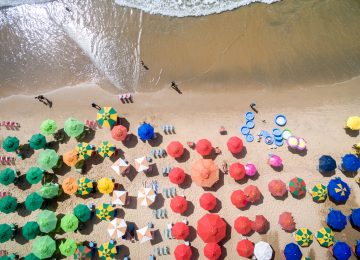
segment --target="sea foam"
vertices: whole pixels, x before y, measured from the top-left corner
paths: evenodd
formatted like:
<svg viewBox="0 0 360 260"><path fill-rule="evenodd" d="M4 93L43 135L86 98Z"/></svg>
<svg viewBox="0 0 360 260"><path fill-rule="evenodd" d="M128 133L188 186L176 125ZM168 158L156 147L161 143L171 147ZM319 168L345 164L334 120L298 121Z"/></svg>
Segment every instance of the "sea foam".
<svg viewBox="0 0 360 260"><path fill-rule="evenodd" d="M25 4L36 4L43 3L51 1L52 0L0 0L0 8L3 7L8 7L20 5Z"/></svg>

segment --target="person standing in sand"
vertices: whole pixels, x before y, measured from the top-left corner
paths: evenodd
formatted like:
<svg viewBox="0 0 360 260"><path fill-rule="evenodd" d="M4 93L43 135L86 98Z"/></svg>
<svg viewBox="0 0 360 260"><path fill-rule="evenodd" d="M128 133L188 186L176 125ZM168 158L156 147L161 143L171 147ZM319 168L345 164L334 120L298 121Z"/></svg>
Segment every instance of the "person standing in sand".
<svg viewBox="0 0 360 260"><path fill-rule="evenodd" d="M91 106L96 109L99 110L101 110L101 107L94 103L92 103Z"/></svg>

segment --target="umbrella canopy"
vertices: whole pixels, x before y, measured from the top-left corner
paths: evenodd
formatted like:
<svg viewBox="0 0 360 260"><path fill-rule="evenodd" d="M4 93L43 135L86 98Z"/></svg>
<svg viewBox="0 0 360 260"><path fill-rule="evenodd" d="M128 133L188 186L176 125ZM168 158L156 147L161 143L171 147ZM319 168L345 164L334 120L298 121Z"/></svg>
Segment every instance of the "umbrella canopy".
<svg viewBox="0 0 360 260"><path fill-rule="evenodd" d="M189 226L182 222L176 222L172 228L172 236L176 239L180 240L184 240L189 236L190 232Z"/></svg>
<svg viewBox="0 0 360 260"><path fill-rule="evenodd" d="M212 187L219 179L219 169L218 167L213 160L209 159L200 159L195 162L192 166L191 171L192 172L191 177L194 182L199 186L204 187Z"/></svg>
<svg viewBox="0 0 360 260"><path fill-rule="evenodd" d="M221 251L221 247L216 243L207 243L204 248L203 252L205 256L206 257L210 260L216 260L220 257L222 253Z"/></svg>
<svg viewBox="0 0 360 260"><path fill-rule="evenodd" d="M37 257L32 253L29 254L24 257L24 260L37 260L41 259Z"/></svg>
<svg viewBox="0 0 360 260"><path fill-rule="evenodd" d="M78 163L79 159L78 153L76 149L73 149L63 154L63 162L67 165L71 167L73 167Z"/></svg>
<svg viewBox="0 0 360 260"><path fill-rule="evenodd" d="M110 167L116 172L116 174L120 176L127 171L127 170L130 166L124 159L120 158Z"/></svg>
<svg viewBox="0 0 360 260"><path fill-rule="evenodd" d="M286 185L283 181L279 179L277 179L270 181L268 184L268 189L272 196L277 197L281 197L285 195L287 191L286 186Z"/></svg>
<svg viewBox="0 0 360 260"><path fill-rule="evenodd" d="M31 222L27 222L22 228L22 233L23 237L27 240L31 240L35 238L40 233L40 229L38 223L34 221L29 221Z"/></svg>
<svg viewBox="0 0 360 260"><path fill-rule="evenodd" d="M79 221L77 217L73 214L67 214L61 218L61 222L60 225L64 232L68 233L73 232L74 232L77 230L79 223Z"/></svg>
<svg viewBox="0 0 360 260"><path fill-rule="evenodd" d="M113 205L124 206L126 204L127 196L127 191L123 191L115 190L114 189L112 199L112 203Z"/></svg>
<svg viewBox="0 0 360 260"><path fill-rule="evenodd" d="M54 230L55 230L57 223L57 218L54 212L47 210L42 210L37 216L37 222L39 226L41 232L46 233L48 233Z"/></svg>
<svg viewBox="0 0 360 260"><path fill-rule="evenodd" d="M67 119L64 124L64 130L66 134L70 137L76 138L77 137L83 133L84 129L84 123L76 119L70 117L70 118Z"/></svg>
<svg viewBox="0 0 360 260"><path fill-rule="evenodd" d="M46 119L48 120L43 121L40 126L40 130L42 134L46 135L50 135L55 134L57 130L57 126L55 121L50 119Z"/></svg>
<svg viewBox="0 0 360 260"><path fill-rule="evenodd" d="M252 229L259 233L265 233L267 230L269 226L269 223L267 219L262 215L257 215L256 214L255 219L252 223Z"/></svg>
<svg viewBox="0 0 360 260"><path fill-rule="evenodd" d="M330 181L327 187L329 196L334 202L339 203L345 203L349 197L350 195L350 187L344 182L339 178L338 177L331 180Z"/></svg>
<svg viewBox="0 0 360 260"><path fill-rule="evenodd" d="M118 116L118 115L115 109L111 107L102 107L97 113L96 117L98 122L100 126L108 128L110 128L117 122Z"/></svg>
<svg viewBox="0 0 360 260"><path fill-rule="evenodd" d="M60 192L60 188L58 184L56 183L45 183L42 187L37 193L41 196L46 199L51 199L58 196Z"/></svg>
<svg viewBox="0 0 360 260"><path fill-rule="evenodd" d="M254 244L250 241L246 239L242 239L242 240L238 242L236 249L239 255L240 256L244 257L249 258L253 255L254 249Z"/></svg>
<svg viewBox="0 0 360 260"><path fill-rule="evenodd" d="M192 251L191 247L184 244L181 244L176 247L174 251L174 255L176 260L190 260L192 256Z"/></svg>
<svg viewBox="0 0 360 260"><path fill-rule="evenodd" d="M91 260L92 256L92 251L89 247L85 246L78 246L75 252L74 257L75 260Z"/></svg>
<svg viewBox="0 0 360 260"><path fill-rule="evenodd" d="M352 154L347 154L343 157L342 158L342 167L345 171L352 172L356 172L360 167L360 160L356 155Z"/></svg>
<svg viewBox="0 0 360 260"><path fill-rule="evenodd" d="M200 139L196 144L196 150L200 155L205 156L209 155L211 153L213 148L211 142L209 140L205 139Z"/></svg>
<svg viewBox="0 0 360 260"><path fill-rule="evenodd" d="M156 199L156 195L153 189L149 188L142 187L138 192L138 194L137 199L141 206L148 206L152 204L155 200Z"/></svg>
<svg viewBox="0 0 360 260"><path fill-rule="evenodd" d="M319 171L322 173L328 173L334 171L336 168L337 167L336 162L331 156L327 155L322 155L319 159Z"/></svg>
<svg viewBox="0 0 360 260"><path fill-rule="evenodd" d="M178 167L175 167L171 169L168 176L171 183L176 184L181 184L185 181L185 177L186 177L185 173L183 169Z"/></svg>
<svg viewBox="0 0 360 260"><path fill-rule="evenodd" d="M148 170L149 168L149 164L145 156L143 157L142 157L135 159L134 168L135 166L136 171L140 173L140 172L144 172Z"/></svg>
<svg viewBox="0 0 360 260"><path fill-rule="evenodd" d="M355 254L358 258L360 255L360 240L357 240L354 251Z"/></svg>
<svg viewBox="0 0 360 260"><path fill-rule="evenodd" d="M71 195L76 193L78 189L77 179L76 181L76 179L72 177L67 177L69 178L64 179L62 184L62 188L64 192L65 193Z"/></svg>
<svg viewBox="0 0 360 260"><path fill-rule="evenodd" d="M302 256L302 253L299 247L299 246L294 243L290 243L286 245L284 249L284 255L286 259L287 260L300 260Z"/></svg>
<svg viewBox="0 0 360 260"><path fill-rule="evenodd" d="M154 136L154 129L150 124L144 123L140 125L138 129L138 134L139 138L143 141L146 141L152 139Z"/></svg>
<svg viewBox="0 0 360 260"><path fill-rule="evenodd" d="M328 247L333 245L334 241L334 235L333 231L329 228L325 228L323 227L317 231L315 236L320 245L324 247Z"/></svg>
<svg viewBox="0 0 360 260"><path fill-rule="evenodd" d="M117 125L113 127L111 131L112 138L117 141L124 141L126 138L128 134L127 129L125 126L121 125Z"/></svg>
<svg viewBox="0 0 360 260"><path fill-rule="evenodd" d="M294 230L296 224L292 215L290 212L284 212L279 216L279 220L278 222L280 226L281 226L283 230L290 232Z"/></svg>
<svg viewBox="0 0 360 260"><path fill-rule="evenodd" d="M358 116L352 116L348 118L346 124L347 128L350 128L352 130L360 130L360 117Z"/></svg>
<svg viewBox="0 0 360 260"><path fill-rule="evenodd" d="M100 260L107 260L114 259L116 254L117 254L117 250L115 245L116 244L107 242L102 244L101 244L99 248L98 249L98 254L100 258Z"/></svg>
<svg viewBox="0 0 360 260"><path fill-rule="evenodd" d="M109 236L113 239L122 238L125 234L127 227L127 225L124 219L116 218L109 222L109 223L107 231L108 231Z"/></svg>
<svg viewBox="0 0 360 260"><path fill-rule="evenodd" d="M41 134L35 134L30 138L29 143L30 147L35 150L41 149L45 147L47 142L45 136Z"/></svg>
<svg viewBox="0 0 360 260"><path fill-rule="evenodd" d="M243 148L243 143L241 139L238 137L234 136L228 139L227 146L229 151L234 154L237 154L241 152Z"/></svg>
<svg viewBox="0 0 360 260"><path fill-rule="evenodd" d="M257 171L257 169L255 165L251 163L247 163L245 166L245 172L247 176L252 176L256 175Z"/></svg>
<svg viewBox="0 0 360 260"><path fill-rule="evenodd" d="M268 260L272 259L273 254L273 250L270 244L267 243L263 241L259 241L261 242L256 243L254 249L254 256L255 256L257 260Z"/></svg>
<svg viewBox="0 0 360 260"><path fill-rule="evenodd" d="M279 156L271 154L270 153L268 160L268 164L273 167L278 168L283 166L282 160Z"/></svg>
<svg viewBox="0 0 360 260"><path fill-rule="evenodd" d="M358 229L359 227L360 229L360 208L356 208L358 209L352 209L351 216L350 214L349 219L351 223L354 227Z"/></svg>
<svg viewBox="0 0 360 260"><path fill-rule="evenodd" d="M236 162L231 164L229 169L229 173L232 178L237 181L243 179L245 177L246 173L246 171L244 165L240 163Z"/></svg>
<svg viewBox="0 0 360 260"><path fill-rule="evenodd" d="M14 230L13 229L10 225L6 224L0 224L0 243L4 243L11 239L12 238L14 234Z"/></svg>
<svg viewBox="0 0 360 260"><path fill-rule="evenodd" d="M146 226L142 228L137 230L136 231L139 242L142 243L152 240L152 234L148 227L149 226Z"/></svg>
<svg viewBox="0 0 360 260"><path fill-rule="evenodd" d="M90 158L93 152L92 146L90 144L83 142L78 144L77 144L76 148L79 158L82 159L86 160L86 159Z"/></svg>
<svg viewBox="0 0 360 260"><path fill-rule="evenodd" d="M56 166L58 162L59 158L59 156L56 152L55 150L50 149L46 149L42 151L41 151L38 158L37 162L40 168L44 170L50 170Z"/></svg>
<svg viewBox="0 0 360 260"><path fill-rule="evenodd" d="M247 206L248 202L247 198L245 194L241 189L233 191L233 192L231 196L231 200L232 204L238 208L243 208Z"/></svg>
<svg viewBox="0 0 360 260"><path fill-rule="evenodd" d="M114 183L111 179L107 177L104 177L100 179L97 184L97 187L100 193L105 194L110 194L114 189Z"/></svg>
<svg viewBox="0 0 360 260"><path fill-rule="evenodd" d="M16 178L16 171L14 169L8 168L6 168L0 171L0 182L1 184L6 186L14 182Z"/></svg>
<svg viewBox="0 0 360 260"><path fill-rule="evenodd" d="M340 241L336 241L332 249L334 258L338 260L348 260L351 256L351 249L349 245L344 242Z"/></svg>
<svg viewBox="0 0 360 260"><path fill-rule="evenodd" d="M115 212L113 207L109 204L106 204L104 203L102 204L96 208L96 215L100 220L104 220L107 221L111 219L114 215Z"/></svg>
<svg viewBox="0 0 360 260"><path fill-rule="evenodd" d="M104 158L112 156L116 150L116 148L111 142L107 141L103 141L98 147L98 154Z"/></svg>
<svg viewBox="0 0 360 260"><path fill-rule="evenodd" d="M317 202L322 202L326 200L327 196L327 187L325 185L321 184L316 184L311 191L311 196L312 196L314 201Z"/></svg>
<svg viewBox="0 0 360 260"><path fill-rule="evenodd" d="M180 142L176 141L173 141L169 143L167 147L167 154L174 158L179 158L183 155L184 151L184 147L183 146Z"/></svg>
<svg viewBox="0 0 360 260"><path fill-rule="evenodd" d="M303 247L307 247L311 245L313 241L313 233L307 228L299 228L294 234L295 241L301 246Z"/></svg>
<svg viewBox="0 0 360 260"><path fill-rule="evenodd" d="M83 177L77 180L78 187L78 194L82 195L86 195L90 194L93 190L93 183L89 178Z"/></svg>
<svg viewBox="0 0 360 260"><path fill-rule="evenodd" d="M60 253L63 255L68 257L73 255L74 254L75 254L77 247L76 241L68 238L64 241L62 241L59 247Z"/></svg>
<svg viewBox="0 0 360 260"><path fill-rule="evenodd" d="M234 227L237 232L242 235L248 235L252 230L252 223L248 217L243 216L239 216L235 221L234 223Z"/></svg>
<svg viewBox="0 0 360 260"><path fill-rule="evenodd" d="M30 167L26 173L26 180L27 180L29 184L35 184L39 183L42 179L43 177L44 171L38 167Z"/></svg>
<svg viewBox="0 0 360 260"><path fill-rule="evenodd" d="M56 249L56 245L55 241L49 236L48 235L44 236L41 236L37 237L32 246L32 253L37 257L40 259L44 259L49 258L53 255Z"/></svg>
<svg viewBox="0 0 360 260"><path fill-rule="evenodd" d="M289 183L289 189L290 193L294 196L299 197L305 194L306 192L306 185L303 179L302 179L298 177L294 177L296 178L292 178Z"/></svg>
<svg viewBox="0 0 360 260"><path fill-rule="evenodd" d="M346 226L347 225L347 221L346 217L340 210L330 209L328 214L326 218L327 225L334 230L339 231L343 230Z"/></svg>
<svg viewBox="0 0 360 260"><path fill-rule="evenodd" d="M188 203L184 197L180 196L175 196L175 197L171 199L170 203L170 207L173 211L173 212L181 214L185 212L186 211L188 207Z"/></svg>
<svg viewBox="0 0 360 260"><path fill-rule="evenodd" d="M2 145L4 150L7 152L15 152L19 147L19 139L17 137L9 136L5 138Z"/></svg>
<svg viewBox="0 0 360 260"><path fill-rule="evenodd" d="M44 201L44 200L40 195L35 192L34 192L30 194L26 197L26 199L24 203L27 210L34 211L41 208Z"/></svg>
<svg viewBox="0 0 360 260"><path fill-rule="evenodd" d="M209 243L211 242L216 243L220 241L225 237L226 233L226 224L225 222L219 215L215 214L207 214L198 220L197 225L197 233L200 237L205 243Z"/></svg>
<svg viewBox="0 0 360 260"><path fill-rule="evenodd" d="M253 185L250 185L244 188L244 194L245 194L248 201L254 203L258 202L261 199L262 195L260 191L257 186Z"/></svg>
<svg viewBox="0 0 360 260"><path fill-rule="evenodd" d="M217 204L217 200L215 196L211 193L206 193L202 194L199 200L200 204L201 207L206 210L213 210L216 206Z"/></svg>
<svg viewBox="0 0 360 260"><path fill-rule="evenodd" d="M87 206L84 204L78 204L73 210L73 214L80 220L78 221L84 222L88 221L91 217L91 211L88 206Z"/></svg>
<svg viewBox="0 0 360 260"><path fill-rule="evenodd" d="M18 203L16 198L8 195L9 196L7 196L0 198L0 211L3 213L8 214L13 212L17 209Z"/></svg>

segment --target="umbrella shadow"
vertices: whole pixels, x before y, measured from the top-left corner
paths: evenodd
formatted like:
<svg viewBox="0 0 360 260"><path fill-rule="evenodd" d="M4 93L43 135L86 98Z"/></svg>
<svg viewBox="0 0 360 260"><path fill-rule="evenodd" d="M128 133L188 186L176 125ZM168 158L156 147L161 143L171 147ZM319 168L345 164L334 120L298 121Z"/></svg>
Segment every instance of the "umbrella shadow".
<svg viewBox="0 0 360 260"><path fill-rule="evenodd" d="M88 161L89 165L90 163L95 165L99 165L99 164L103 163L105 158L96 153L95 155L93 152L93 154L89 159L85 160L85 165Z"/></svg>
<svg viewBox="0 0 360 260"><path fill-rule="evenodd" d="M227 255L227 249L225 247L221 247L221 252L222 252L220 257L217 259L222 260L226 259Z"/></svg>
<svg viewBox="0 0 360 260"><path fill-rule="evenodd" d="M125 216L125 212L124 209L120 208L116 208L115 210L116 210L115 214L115 218L122 218L122 220Z"/></svg>
<svg viewBox="0 0 360 260"><path fill-rule="evenodd" d="M65 144L69 142L70 138L66 133L65 134L64 128L60 128L62 129L59 129L57 133L55 133L63 137L63 139L58 141L62 144L66 143Z"/></svg>
<svg viewBox="0 0 360 260"><path fill-rule="evenodd" d="M15 185L20 189L24 191L25 190L29 189L31 186L26 179L26 175L23 174L18 177L18 180L16 184Z"/></svg>
<svg viewBox="0 0 360 260"><path fill-rule="evenodd" d="M280 196L273 196L273 195L271 196L277 200L285 201L288 197L289 192L287 190L284 195L279 197Z"/></svg>
<svg viewBox="0 0 360 260"><path fill-rule="evenodd" d="M153 237L152 241L151 239L150 241L152 246L153 246L162 242L163 242L163 239L160 231L159 230L159 229L152 231Z"/></svg>
<svg viewBox="0 0 360 260"><path fill-rule="evenodd" d="M195 240L197 236L197 232L195 228L194 227L189 225L188 228L189 226L189 235L187 239L186 240L190 242L194 241Z"/></svg>
<svg viewBox="0 0 360 260"><path fill-rule="evenodd" d="M128 148L134 148L138 143L138 137L135 135L131 133L129 133L126 140L123 143L124 146Z"/></svg>
<svg viewBox="0 0 360 260"><path fill-rule="evenodd" d="M344 128L346 134L350 136L351 137L357 137L359 134L359 130L352 130L349 128Z"/></svg>
<svg viewBox="0 0 360 260"><path fill-rule="evenodd" d="M190 187L192 183L192 181L191 177L187 174L185 174L185 179L183 183L179 185L178 184L179 188L184 189L186 189Z"/></svg>
<svg viewBox="0 0 360 260"><path fill-rule="evenodd" d="M124 117L118 117L118 124L122 125L123 126L127 129L128 132L130 128L130 122Z"/></svg>
<svg viewBox="0 0 360 260"><path fill-rule="evenodd" d="M143 173L146 174L147 177L154 177L159 175L159 171L156 164L154 163L155 164L151 164L150 167L151 170L146 172L147 173Z"/></svg>
<svg viewBox="0 0 360 260"><path fill-rule="evenodd" d="M219 170L219 179L213 186L208 188L209 187L206 187L202 188L206 191L211 191L215 192L219 189L224 185L224 174L223 172Z"/></svg>
<svg viewBox="0 0 360 260"><path fill-rule="evenodd" d="M94 222L90 220L85 223L81 223L80 221L79 226L78 232L83 235L89 235L93 232L93 228L95 223Z"/></svg>
<svg viewBox="0 0 360 260"><path fill-rule="evenodd" d="M124 152L120 149L116 149L115 153L109 158L114 164L119 158L124 158Z"/></svg>
<svg viewBox="0 0 360 260"><path fill-rule="evenodd" d="M54 168L53 170L55 175L60 175L62 176L71 171L71 167L67 165L64 162L60 168Z"/></svg>
<svg viewBox="0 0 360 260"><path fill-rule="evenodd" d="M188 217L194 213L195 207L194 205L191 201L187 201L188 206L186 211L180 215Z"/></svg>
<svg viewBox="0 0 360 260"><path fill-rule="evenodd" d="M126 256L129 256L130 255L130 251L128 247L123 244L122 244L120 245L119 246L119 252L118 256L119 258L117 259L122 259Z"/></svg>
<svg viewBox="0 0 360 260"><path fill-rule="evenodd" d="M26 217L30 215L31 213L31 211L27 210L25 206L25 203L20 203L17 209L18 215L22 217Z"/></svg>
<svg viewBox="0 0 360 260"><path fill-rule="evenodd" d="M174 159L179 163L184 163L190 159L190 151L189 153L188 149L184 148L184 151L181 157L179 158Z"/></svg>
<svg viewBox="0 0 360 260"><path fill-rule="evenodd" d="M241 152L236 154L232 154L234 158L235 157L237 159L242 159L246 156L247 152L247 148L244 146Z"/></svg>
<svg viewBox="0 0 360 260"><path fill-rule="evenodd" d="M231 239L231 234L232 228L227 221L226 222L224 218L223 220L226 224L226 233L224 239L222 239L219 243L219 245L223 246L225 244Z"/></svg>
<svg viewBox="0 0 360 260"><path fill-rule="evenodd" d="M77 141L80 142L84 142L88 143L92 141L93 140L95 136L95 132L96 132L95 130L91 128L85 127L85 130L83 135L80 135L80 138L76 138Z"/></svg>
<svg viewBox="0 0 360 260"><path fill-rule="evenodd" d="M69 199L70 197L70 195L63 192L57 197L57 201L62 202L63 202Z"/></svg>
<svg viewBox="0 0 360 260"><path fill-rule="evenodd" d="M351 178L357 177L355 176L359 173L357 171L355 172L343 171L343 173L346 177Z"/></svg>
<svg viewBox="0 0 360 260"><path fill-rule="evenodd" d="M303 157L307 155L307 149L302 150L292 149L289 145L288 147L288 152L289 150L292 154L296 154L299 155Z"/></svg>
<svg viewBox="0 0 360 260"><path fill-rule="evenodd" d="M51 199L44 199L43 208L46 208L48 210L56 212L54 211L56 211L58 207L58 203L57 200Z"/></svg>
<svg viewBox="0 0 360 260"><path fill-rule="evenodd" d="M22 145L20 149L20 153L23 159L27 159L31 157L34 153L34 151L30 146L30 145L26 143L27 144Z"/></svg>
<svg viewBox="0 0 360 260"><path fill-rule="evenodd" d="M283 170L284 166L282 165L279 167L274 167L270 165L270 166L273 170L277 172L281 172Z"/></svg>
<svg viewBox="0 0 360 260"><path fill-rule="evenodd" d="M128 173L124 175L132 182L133 181L137 174L137 172L134 166L130 164L129 168L130 166L130 168Z"/></svg>
<svg viewBox="0 0 360 260"><path fill-rule="evenodd" d="M325 177L330 177L336 174L335 170L327 172L324 172L320 171L317 169L322 176Z"/></svg>
<svg viewBox="0 0 360 260"><path fill-rule="evenodd" d="M156 132L155 135L156 137L152 139L148 140L149 145L153 147L156 147L160 145L163 141L163 137L160 133Z"/></svg>
<svg viewBox="0 0 360 260"><path fill-rule="evenodd" d="M222 201L217 198L216 199L217 202L215 208L209 211L211 213L217 213L221 210L222 206Z"/></svg>
<svg viewBox="0 0 360 260"><path fill-rule="evenodd" d="M164 205L165 200L162 194L160 193L161 194L157 194L155 200L149 207L151 209L159 209L163 207Z"/></svg>
<svg viewBox="0 0 360 260"><path fill-rule="evenodd" d="M194 260L200 259L200 255L199 250L195 247L191 246L192 254L191 259Z"/></svg>
<svg viewBox="0 0 360 260"><path fill-rule="evenodd" d="M57 153L59 149L59 142L57 141L51 141L47 143L46 146L47 149L52 149L56 151Z"/></svg>
<svg viewBox="0 0 360 260"><path fill-rule="evenodd" d="M28 240L25 239L22 234L22 228L18 228L17 232L16 233L15 239L14 239L18 244L23 245L29 242L28 241Z"/></svg>
<svg viewBox="0 0 360 260"><path fill-rule="evenodd" d="M260 196L260 199L257 201L253 203L251 203L252 205L257 206L262 204L264 199L264 197L262 193Z"/></svg>
<svg viewBox="0 0 360 260"><path fill-rule="evenodd" d="M137 197L133 196L128 196L129 203L128 204L123 206L124 208L129 209L136 209L137 207Z"/></svg>

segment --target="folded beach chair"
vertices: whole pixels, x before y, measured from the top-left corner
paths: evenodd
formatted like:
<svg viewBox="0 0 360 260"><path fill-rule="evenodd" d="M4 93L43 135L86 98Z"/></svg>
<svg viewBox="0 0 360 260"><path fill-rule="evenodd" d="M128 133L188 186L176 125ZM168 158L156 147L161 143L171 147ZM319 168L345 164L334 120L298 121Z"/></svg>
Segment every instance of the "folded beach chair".
<svg viewBox="0 0 360 260"><path fill-rule="evenodd" d="M167 228L165 229L164 230L164 236L166 239L170 239L169 234L169 232Z"/></svg>
<svg viewBox="0 0 360 260"><path fill-rule="evenodd" d="M152 212L153 217L156 218L157 218L157 212L158 211L154 210Z"/></svg>
<svg viewBox="0 0 360 260"><path fill-rule="evenodd" d="M169 255L170 252L169 247L165 246L163 249L163 255Z"/></svg>
<svg viewBox="0 0 360 260"><path fill-rule="evenodd" d="M175 187L171 187L170 190L170 195L171 197L175 197L176 195L176 188Z"/></svg>
<svg viewBox="0 0 360 260"><path fill-rule="evenodd" d="M161 218L166 218L167 217L167 213L166 209L160 209L161 215L160 213Z"/></svg>
<svg viewBox="0 0 360 260"><path fill-rule="evenodd" d="M160 249L157 247L155 247L154 250L154 252L153 252L155 256L160 256L161 254L160 253Z"/></svg>
<svg viewBox="0 0 360 260"><path fill-rule="evenodd" d="M162 213L160 209L157 209L156 212L156 218L160 219L161 217L162 219Z"/></svg>

